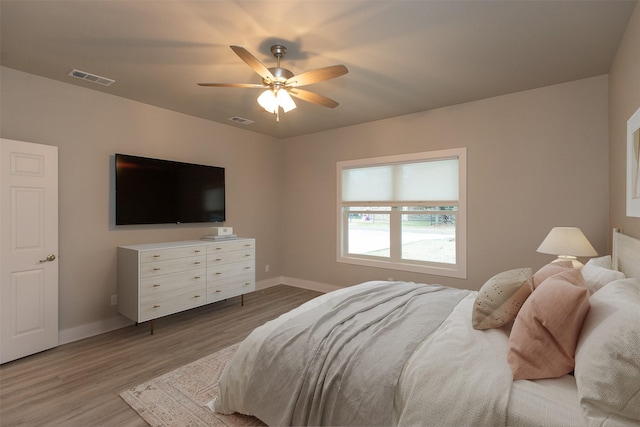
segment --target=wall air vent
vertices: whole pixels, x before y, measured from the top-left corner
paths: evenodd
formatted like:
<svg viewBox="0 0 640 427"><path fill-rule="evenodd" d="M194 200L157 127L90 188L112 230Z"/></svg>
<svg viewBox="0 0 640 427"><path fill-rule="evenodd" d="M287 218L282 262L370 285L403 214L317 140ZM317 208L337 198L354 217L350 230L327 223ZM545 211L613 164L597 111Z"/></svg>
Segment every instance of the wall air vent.
<svg viewBox="0 0 640 427"><path fill-rule="evenodd" d="M254 121L244 118L237 116L233 116L235 117L231 117L227 120L233 121L233 122L245 125L247 125L255 123Z"/></svg>
<svg viewBox="0 0 640 427"><path fill-rule="evenodd" d="M109 86L115 82L114 80L89 73L74 69L67 74L70 76L88 81L105 86Z"/></svg>

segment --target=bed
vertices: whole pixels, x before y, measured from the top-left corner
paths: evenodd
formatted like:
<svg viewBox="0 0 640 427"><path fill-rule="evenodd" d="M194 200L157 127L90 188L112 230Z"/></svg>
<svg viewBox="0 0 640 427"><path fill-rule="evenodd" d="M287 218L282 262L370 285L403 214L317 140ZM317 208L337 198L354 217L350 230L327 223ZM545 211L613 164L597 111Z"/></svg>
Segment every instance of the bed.
<svg viewBox="0 0 640 427"><path fill-rule="evenodd" d="M528 267L498 273L477 291L403 282L368 282L322 295L254 330L241 344L221 377L218 397L207 404L215 413L241 413L255 416L268 425L316 425L525 426L599 426L640 425L640 241L613 230L613 255L593 258L580 271L561 263L551 263L534 272Z"/></svg>

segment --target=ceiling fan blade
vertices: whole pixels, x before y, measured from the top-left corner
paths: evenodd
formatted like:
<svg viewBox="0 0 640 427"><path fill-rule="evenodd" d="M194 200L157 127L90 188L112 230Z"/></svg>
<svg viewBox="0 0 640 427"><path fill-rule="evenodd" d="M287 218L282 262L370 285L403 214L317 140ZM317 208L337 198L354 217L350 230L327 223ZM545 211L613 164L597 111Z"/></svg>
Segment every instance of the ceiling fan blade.
<svg viewBox="0 0 640 427"><path fill-rule="evenodd" d="M240 46L235 46L233 45L229 47L248 65L258 74L265 80L268 80L272 82L276 80L271 71L254 56L244 48Z"/></svg>
<svg viewBox="0 0 640 427"><path fill-rule="evenodd" d="M308 71L292 77L285 82L285 85L294 87L306 85L335 78L348 73L348 69L343 65L336 65Z"/></svg>
<svg viewBox="0 0 640 427"><path fill-rule="evenodd" d="M268 88L268 86L259 84L253 84L219 83L196 83L200 86L209 87L222 87L245 88Z"/></svg>
<svg viewBox="0 0 640 427"><path fill-rule="evenodd" d="M287 91L292 95L304 101L319 105L330 108L338 107L339 103L331 99L313 92L297 89L291 89Z"/></svg>

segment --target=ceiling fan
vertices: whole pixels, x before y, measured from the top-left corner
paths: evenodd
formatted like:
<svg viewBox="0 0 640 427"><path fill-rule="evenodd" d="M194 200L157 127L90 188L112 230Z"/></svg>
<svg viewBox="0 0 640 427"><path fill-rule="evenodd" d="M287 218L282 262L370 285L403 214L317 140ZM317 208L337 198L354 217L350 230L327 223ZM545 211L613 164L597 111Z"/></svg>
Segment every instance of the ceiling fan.
<svg viewBox="0 0 640 427"><path fill-rule="evenodd" d="M280 67L280 60L285 54L287 50L285 46L278 44L271 47L271 52L277 60L277 66L268 68L246 49L240 46L229 46L233 51L262 78L262 84L224 83L197 83L201 86L215 87L256 88L265 90L258 98L258 103L266 110L274 114L279 123L279 109L282 108L285 113L297 107L291 96L293 96L307 102L330 108L338 107L339 103L334 100L310 91L299 89L299 87L335 78L348 73L348 69L343 65L330 66L305 72L295 75L287 69Z"/></svg>

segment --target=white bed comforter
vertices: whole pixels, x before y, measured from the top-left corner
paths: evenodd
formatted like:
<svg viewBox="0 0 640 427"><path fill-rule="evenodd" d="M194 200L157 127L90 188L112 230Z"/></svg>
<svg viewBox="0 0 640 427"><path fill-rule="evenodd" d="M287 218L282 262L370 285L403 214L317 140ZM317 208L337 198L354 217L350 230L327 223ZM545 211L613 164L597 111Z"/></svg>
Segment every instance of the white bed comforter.
<svg viewBox="0 0 640 427"><path fill-rule="evenodd" d="M470 315L476 293L469 291L437 329L426 338L413 352L405 364L395 391L392 419L394 424L429 426L496 426L505 425L512 376L506 360L508 336L504 330L475 331L471 326ZM226 414L236 412L254 416L253 401L247 401L247 387L262 345L270 334L296 316L313 308L331 307L352 293L375 287L386 282L368 282L363 284L324 295L305 304L256 329L240 346L221 379L219 397L207 404L213 411Z"/></svg>

